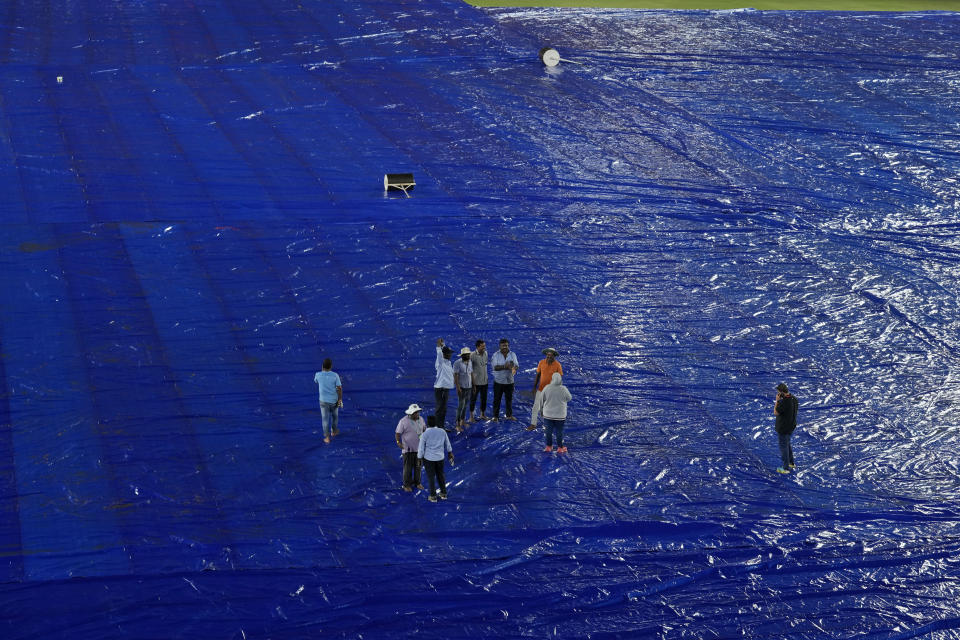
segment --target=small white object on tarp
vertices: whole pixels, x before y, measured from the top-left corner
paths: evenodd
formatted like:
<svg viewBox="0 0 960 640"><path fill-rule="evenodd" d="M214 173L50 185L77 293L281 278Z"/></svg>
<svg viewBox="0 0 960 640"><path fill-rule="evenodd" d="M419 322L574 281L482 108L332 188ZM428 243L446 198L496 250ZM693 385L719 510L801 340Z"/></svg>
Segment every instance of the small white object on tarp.
<svg viewBox="0 0 960 640"><path fill-rule="evenodd" d="M397 173L393 174L384 174L384 191L397 190L402 190L407 197L410 197L408 192L416 185L413 173Z"/></svg>
<svg viewBox="0 0 960 640"><path fill-rule="evenodd" d="M556 67L561 61L570 63L579 64L578 62L561 58L559 53L554 47L546 46L539 51L539 57L544 65L550 68Z"/></svg>
<svg viewBox="0 0 960 640"><path fill-rule="evenodd" d="M560 55L558 51L551 47L547 46L542 48L539 53L539 57L545 66L550 67L554 67L558 65L560 61Z"/></svg>

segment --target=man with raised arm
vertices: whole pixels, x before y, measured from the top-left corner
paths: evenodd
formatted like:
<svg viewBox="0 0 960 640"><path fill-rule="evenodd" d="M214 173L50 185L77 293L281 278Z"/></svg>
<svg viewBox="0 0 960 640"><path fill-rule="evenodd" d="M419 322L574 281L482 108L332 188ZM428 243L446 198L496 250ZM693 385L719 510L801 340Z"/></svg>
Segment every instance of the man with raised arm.
<svg viewBox="0 0 960 640"><path fill-rule="evenodd" d="M438 427L445 430L445 418L450 390L455 388L452 364L449 359L453 352L449 347L445 346L443 338L438 338L436 345L436 356L435 363L436 375L434 387L435 399L435 414Z"/></svg>

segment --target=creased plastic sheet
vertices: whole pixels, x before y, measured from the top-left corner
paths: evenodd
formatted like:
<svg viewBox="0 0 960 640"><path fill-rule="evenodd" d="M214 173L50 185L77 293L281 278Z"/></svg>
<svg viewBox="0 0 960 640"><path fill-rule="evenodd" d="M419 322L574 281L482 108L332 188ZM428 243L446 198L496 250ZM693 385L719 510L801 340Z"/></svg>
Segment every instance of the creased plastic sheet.
<svg viewBox="0 0 960 640"><path fill-rule="evenodd" d="M718 638L960 638L958 282L960 191L960 15L947 13L697 12L474 9L456 2L21 2L0 13L0 211L0 624L4 638L607 637ZM434 342L440 335L456 347L508 337L520 361L515 422L477 423L452 440L458 464L447 469L450 500L437 504L399 490L401 465L392 431L409 402L432 409ZM526 433L534 368L544 346L558 347L572 397L566 432L568 455L543 454L542 432ZM780 477L772 417L773 386L782 380L801 400L796 473ZM326 356L343 379L342 435L323 444L313 374ZM384 172L413 171L412 197L382 193ZM544 44L556 45L567 62L547 71L535 56Z"/></svg>

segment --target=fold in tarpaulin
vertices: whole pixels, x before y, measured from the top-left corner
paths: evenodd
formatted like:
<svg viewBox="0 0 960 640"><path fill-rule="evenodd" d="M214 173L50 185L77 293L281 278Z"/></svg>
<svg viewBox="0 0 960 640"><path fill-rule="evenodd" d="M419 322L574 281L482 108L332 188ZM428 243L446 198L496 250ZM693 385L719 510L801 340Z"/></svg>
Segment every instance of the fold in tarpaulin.
<svg viewBox="0 0 960 640"><path fill-rule="evenodd" d="M0 622L4 638L584 637L747 638L957 638L958 632L958 312L960 165L960 15L948 13L706 12L475 9L457 2L86 2L8 3L0 12ZM508 338L519 360L513 422L479 422L452 438L457 464L447 468L449 500L435 504L401 490L401 459L392 433L409 403L432 410L436 337L456 348ZM543 431L527 432L535 368L545 346L557 347L571 399L565 431L566 455L543 453ZM796 473L781 477L771 406L780 381L800 399ZM340 435L324 445L314 375L327 356L344 383ZM382 191L386 173L413 173L411 197ZM550 71L536 57L546 44L568 59Z"/></svg>

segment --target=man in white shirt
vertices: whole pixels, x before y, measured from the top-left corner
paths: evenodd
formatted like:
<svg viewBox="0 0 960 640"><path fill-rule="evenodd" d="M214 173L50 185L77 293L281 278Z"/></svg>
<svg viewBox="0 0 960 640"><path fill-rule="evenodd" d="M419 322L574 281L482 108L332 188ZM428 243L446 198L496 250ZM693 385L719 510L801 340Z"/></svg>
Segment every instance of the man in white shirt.
<svg viewBox="0 0 960 640"><path fill-rule="evenodd" d="M455 388L452 364L449 359L453 352L449 347L445 346L443 338L437 338L435 363L436 375L434 387L436 405L435 410L437 425L440 429L445 429L445 418L450 390Z"/></svg>

